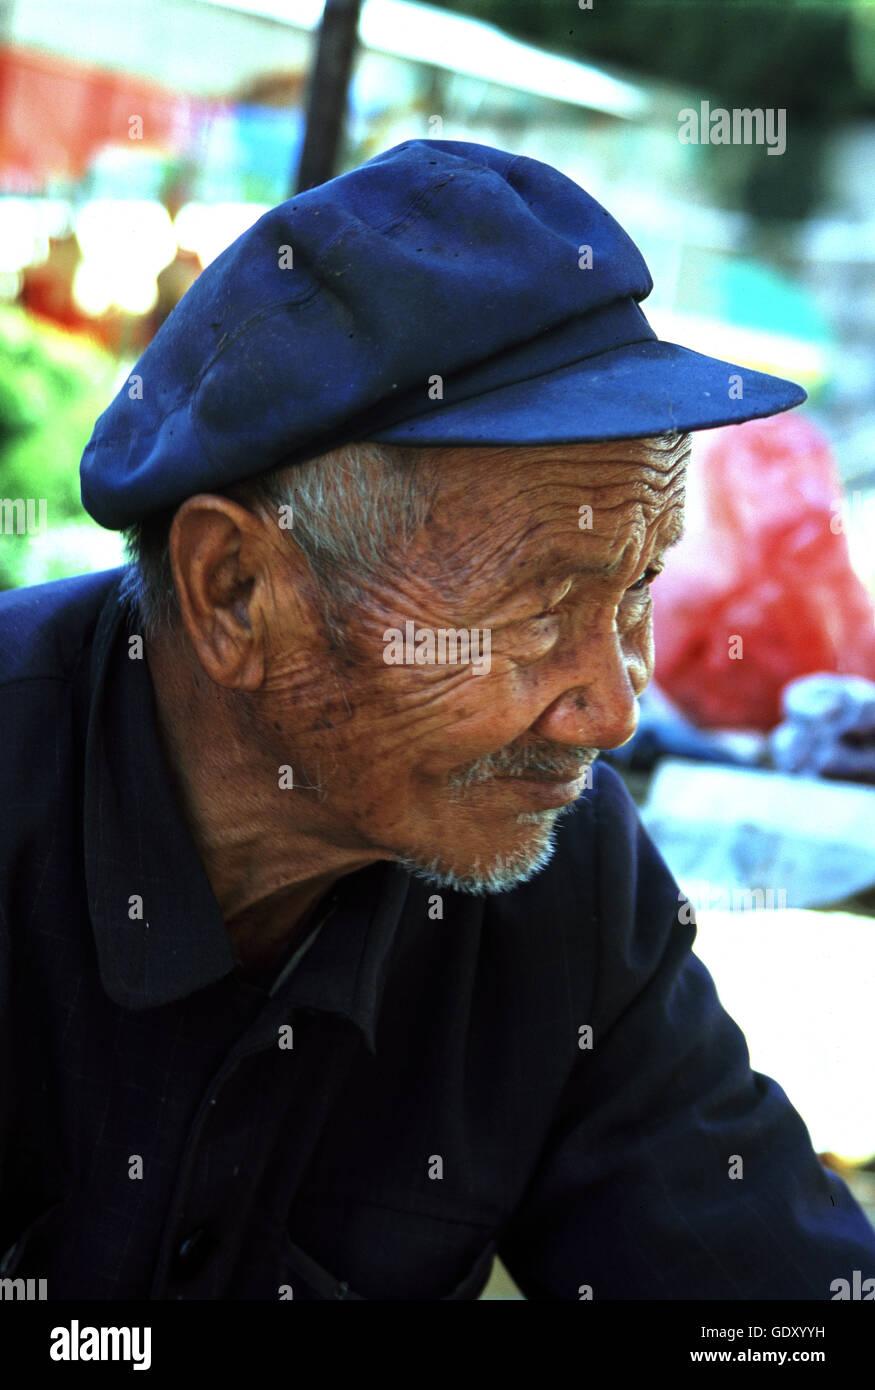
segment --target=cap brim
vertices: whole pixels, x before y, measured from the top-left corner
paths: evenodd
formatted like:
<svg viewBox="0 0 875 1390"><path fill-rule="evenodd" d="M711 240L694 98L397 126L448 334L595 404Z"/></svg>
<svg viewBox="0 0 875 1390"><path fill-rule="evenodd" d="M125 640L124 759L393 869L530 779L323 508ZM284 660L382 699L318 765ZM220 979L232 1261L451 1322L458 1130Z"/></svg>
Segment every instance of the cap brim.
<svg viewBox="0 0 875 1390"><path fill-rule="evenodd" d="M791 381L710 357L667 341L647 340L616 348L510 385L503 385L451 404L435 400L427 411L367 435L373 441L421 446L460 445L552 444L644 437L666 433L707 429L777 414L805 402L807 391Z"/></svg>

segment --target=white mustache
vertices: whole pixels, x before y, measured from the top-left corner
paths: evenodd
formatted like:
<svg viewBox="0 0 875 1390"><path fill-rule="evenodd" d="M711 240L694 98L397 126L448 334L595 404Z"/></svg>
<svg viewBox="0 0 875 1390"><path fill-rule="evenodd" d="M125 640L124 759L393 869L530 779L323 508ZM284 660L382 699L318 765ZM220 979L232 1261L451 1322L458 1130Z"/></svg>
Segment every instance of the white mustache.
<svg viewBox="0 0 875 1390"><path fill-rule="evenodd" d="M531 775L555 778L560 781L573 781L580 777L584 768L592 764L599 750L581 749L573 765L569 767L567 751L563 751L563 755L529 751L511 755L491 754L479 759L463 772L455 774L450 780L452 788L459 789L484 782L499 776L527 777Z"/></svg>

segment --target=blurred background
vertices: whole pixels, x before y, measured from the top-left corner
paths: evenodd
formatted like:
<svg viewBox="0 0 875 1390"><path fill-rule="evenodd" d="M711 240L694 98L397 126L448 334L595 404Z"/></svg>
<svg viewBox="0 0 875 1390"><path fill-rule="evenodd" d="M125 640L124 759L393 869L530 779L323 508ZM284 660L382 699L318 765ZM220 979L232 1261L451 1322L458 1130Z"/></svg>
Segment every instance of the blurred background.
<svg viewBox="0 0 875 1390"><path fill-rule="evenodd" d="M806 1121L815 1147L875 1218L875 1098L871 1084L871 1001L875 975L875 419L875 4L860 0L462 0L429 6L401 0L66 0L0 0L0 589L120 564L120 538L90 522L79 501L78 463L95 419L128 377L136 358L204 266L270 206L411 136L479 141L551 162L601 200L641 247L656 285L643 307L658 336L802 383L810 400L788 416L694 435L686 536L653 589L658 659L636 738L613 756L662 852L697 911L697 953L712 971L722 1000L747 1035L753 1067L776 1077ZM717 109L784 112L786 147L703 139ZM499 1265L484 1298L517 1296ZM686 112L696 113L699 141L680 138Z"/></svg>

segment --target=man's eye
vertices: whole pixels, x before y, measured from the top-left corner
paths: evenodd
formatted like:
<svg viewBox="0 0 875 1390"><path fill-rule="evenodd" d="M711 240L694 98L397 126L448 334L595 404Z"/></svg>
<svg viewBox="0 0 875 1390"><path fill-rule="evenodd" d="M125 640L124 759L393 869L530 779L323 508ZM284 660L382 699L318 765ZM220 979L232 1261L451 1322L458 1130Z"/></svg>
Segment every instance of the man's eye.
<svg viewBox="0 0 875 1390"><path fill-rule="evenodd" d="M662 570L649 568L641 577L638 581L627 589L627 592L635 593L644 591L653 581Z"/></svg>
<svg viewBox="0 0 875 1390"><path fill-rule="evenodd" d="M646 590L656 577L663 572L661 568L652 567L647 569L638 581L627 589L626 593L640 593ZM561 601L533 616L531 622L556 615L560 612L562 605Z"/></svg>

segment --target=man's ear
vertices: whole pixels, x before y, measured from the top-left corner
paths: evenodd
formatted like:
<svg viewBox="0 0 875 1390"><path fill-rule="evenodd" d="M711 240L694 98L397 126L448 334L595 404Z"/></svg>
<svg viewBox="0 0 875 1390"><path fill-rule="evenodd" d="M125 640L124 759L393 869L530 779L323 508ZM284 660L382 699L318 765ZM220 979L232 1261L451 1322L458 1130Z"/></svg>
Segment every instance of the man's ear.
<svg viewBox="0 0 875 1390"><path fill-rule="evenodd" d="M232 689L255 690L261 686L265 672L265 650L273 587L270 581L271 549L262 520L230 498L201 493L186 500L175 513L169 536L170 559L183 623L202 668L215 684Z"/></svg>

